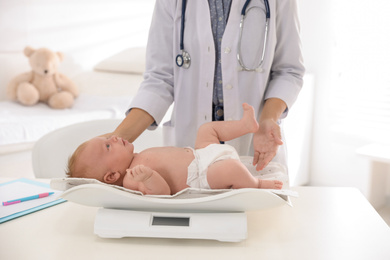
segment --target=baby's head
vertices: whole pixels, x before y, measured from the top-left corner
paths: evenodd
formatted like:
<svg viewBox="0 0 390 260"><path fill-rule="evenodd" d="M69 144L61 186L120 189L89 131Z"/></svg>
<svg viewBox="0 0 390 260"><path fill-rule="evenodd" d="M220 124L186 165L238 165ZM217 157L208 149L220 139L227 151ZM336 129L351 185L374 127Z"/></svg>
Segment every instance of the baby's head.
<svg viewBox="0 0 390 260"><path fill-rule="evenodd" d="M80 145L69 159L68 164L68 169L67 173L69 177L84 178L92 178L103 182L122 186L123 178L133 159L134 155L134 146L126 140L115 136L109 138L101 137L96 137L89 140Z"/></svg>

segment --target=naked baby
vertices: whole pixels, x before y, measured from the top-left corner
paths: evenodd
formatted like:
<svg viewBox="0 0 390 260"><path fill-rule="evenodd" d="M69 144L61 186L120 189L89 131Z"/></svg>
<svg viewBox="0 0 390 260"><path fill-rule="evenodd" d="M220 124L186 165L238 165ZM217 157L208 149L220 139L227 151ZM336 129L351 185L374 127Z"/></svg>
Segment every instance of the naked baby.
<svg viewBox="0 0 390 260"><path fill-rule="evenodd" d="M95 137L79 146L69 160L67 173L69 177L88 178L93 178L105 183L122 186L129 189L139 191L144 194L163 195L174 194L188 187L210 189L228 189L251 188L282 189L283 182L276 180L263 180L253 177L247 168L242 164L236 151L232 146L225 144L220 144L220 141L228 141L246 134L256 132L259 126L256 120L253 107L244 102L243 106L244 110L242 120L210 122L203 125L199 128L194 149L190 148L168 147L157 147L146 149L139 153L134 153L134 146L126 140L116 136L108 137Z"/></svg>

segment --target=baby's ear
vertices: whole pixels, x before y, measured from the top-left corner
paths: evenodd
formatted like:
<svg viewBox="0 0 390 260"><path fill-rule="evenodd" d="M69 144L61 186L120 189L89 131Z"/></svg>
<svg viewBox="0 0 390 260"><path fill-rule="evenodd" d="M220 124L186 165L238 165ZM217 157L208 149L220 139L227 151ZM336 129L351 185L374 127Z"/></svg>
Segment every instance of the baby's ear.
<svg viewBox="0 0 390 260"><path fill-rule="evenodd" d="M112 184L116 182L120 179L121 176L119 172L107 172L104 176L103 178L104 182L108 184Z"/></svg>

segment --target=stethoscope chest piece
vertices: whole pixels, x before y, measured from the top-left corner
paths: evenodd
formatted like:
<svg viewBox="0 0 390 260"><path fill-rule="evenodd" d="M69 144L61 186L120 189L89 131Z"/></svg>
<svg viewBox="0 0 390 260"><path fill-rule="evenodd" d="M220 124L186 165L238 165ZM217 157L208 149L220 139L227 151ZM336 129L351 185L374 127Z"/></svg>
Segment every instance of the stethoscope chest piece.
<svg viewBox="0 0 390 260"><path fill-rule="evenodd" d="M186 69L188 69L190 67L191 63L191 58L188 52L184 51L182 51L182 54L178 54L176 57L176 63L178 67L182 67Z"/></svg>

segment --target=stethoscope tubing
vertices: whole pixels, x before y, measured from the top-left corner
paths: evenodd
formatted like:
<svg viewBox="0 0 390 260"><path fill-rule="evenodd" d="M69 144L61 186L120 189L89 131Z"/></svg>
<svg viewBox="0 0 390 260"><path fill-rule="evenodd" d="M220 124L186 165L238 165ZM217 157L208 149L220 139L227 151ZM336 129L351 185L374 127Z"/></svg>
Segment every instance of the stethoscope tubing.
<svg viewBox="0 0 390 260"><path fill-rule="evenodd" d="M270 11L269 2L268 0L264 0L265 7L266 13L266 18L270 19ZM245 16L246 15L247 7L250 4L251 0L247 0L244 5L241 12L241 15Z"/></svg>
<svg viewBox="0 0 390 260"><path fill-rule="evenodd" d="M248 5L250 4L251 0L246 0L246 1L241 11L241 20L240 24L239 43L237 57L238 61L242 69L246 71L251 71L255 70L257 71L261 71L261 66L264 60L265 55L265 51L267 40L268 30L270 15L270 9L268 0L264 0L265 10L266 14L265 35L263 46L263 51L261 59L258 65L255 69L251 69L245 66L242 61L241 57L241 47L242 31L245 17L247 10ZM186 10L187 0L182 0L182 10L180 36L180 49L182 52L182 54L179 54L176 59L176 62L179 67L189 68L191 60L189 53L184 50L184 42L185 20L185 14ZM178 62L179 59L183 62Z"/></svg>
<svg viewBox="0 0 390 260"><path fill-rule="evenodd" d="M185 14L186 10L187 0L182 0L182 11L181 22L180 39L180 50L184 50L184 37L185 21Z"/></svg>

